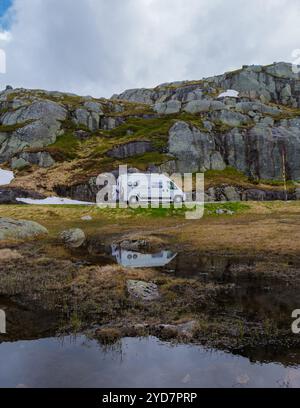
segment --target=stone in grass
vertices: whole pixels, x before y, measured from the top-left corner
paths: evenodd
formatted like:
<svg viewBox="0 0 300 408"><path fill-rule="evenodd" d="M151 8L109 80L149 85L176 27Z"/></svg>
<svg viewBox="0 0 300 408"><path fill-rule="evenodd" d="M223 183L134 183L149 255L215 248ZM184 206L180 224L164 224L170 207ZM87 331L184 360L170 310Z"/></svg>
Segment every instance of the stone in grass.
<svg viewBox="0 0 300 408"><path fill-rule="evenodd" d="M197 327L197 321L193 320L187 322L179 324L164 324L156 326L155 331L156 334L162 338L166 339L177 338L188 339L192 339L194 335L194 333Z"/></svg>
<svg viewBox="0 0 300 408"><path fill-rule="evenodd" d="M93 220L92 216L88 215L84 215L86 216L82 216L81 219L81 220L86 221L92 221Z"/></svg>
<svg viewBox="0 0 300 408"><path fill-rule="evenodd" d="M41 225L35 222L24 220L17 220L9 218L0 218L0 240L22 240L27 239L36 238L40 236L47 235L48 233L47 229Z"/></svg>
<svg viewBox="0 0 300 408"><path fill-rule="evenodd" d="M217 209L216 212L217 215L234 215L235 213L236 212L226 209Z"/></svg>
<svg viewBox="0 0 300 408"><path fill-rule="evenodd" d="M67 247L72 248L78 248L83 245L86 239L85 233L81 229L75 228L74 229L70 229L62 232L60 234L60 238Z"/></svg>
<svg viewBox="0 0 300 408"><path fill-rule="evenodd" d="M158 287L156 284L142 281L133 280L129 280L128 282L127 280L127 288L128 292L133 298L144 301L151 301L159 299L160 295L159 292Z"/></svg>

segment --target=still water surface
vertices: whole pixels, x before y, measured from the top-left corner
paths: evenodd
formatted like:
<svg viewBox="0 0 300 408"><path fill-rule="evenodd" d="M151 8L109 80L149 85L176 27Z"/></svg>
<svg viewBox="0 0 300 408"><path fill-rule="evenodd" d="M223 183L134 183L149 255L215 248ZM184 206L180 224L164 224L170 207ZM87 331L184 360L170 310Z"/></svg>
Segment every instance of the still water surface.
<svg viewBox="0 0 300 408"><path fill-rule="evenodd" d="M206 349L200 346L180 345L173 346L167 343L162 342L153 337L142 339L125 338L117 345L112 348L102 347L95 341L89 340L84 336L75 337L51 338L29 341L18 341L11 343L1 343L0 348L0 387L158 387L290 387L300 387L300 374L299 367L295 366L286 367L278 363L251 363L248 358L237 356L219 351Z"/></svg>

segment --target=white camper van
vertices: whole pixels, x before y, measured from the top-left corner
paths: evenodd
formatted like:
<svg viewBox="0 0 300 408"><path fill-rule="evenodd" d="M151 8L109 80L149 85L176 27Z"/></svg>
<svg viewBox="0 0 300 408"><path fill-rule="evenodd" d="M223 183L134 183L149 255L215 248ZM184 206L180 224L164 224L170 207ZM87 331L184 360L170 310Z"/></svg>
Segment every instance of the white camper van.
<svg viewBox="0 0 300 408"><path fill-rule="evenodd" d="M164 175L152 173L148 174L142 173L135 173L129 174L120 175L117 182L116 192L119 201L126 202L132 205L135 205L139 203L159 202L172 203L182 203L186 201L186 195L171 179Z"/></svg>

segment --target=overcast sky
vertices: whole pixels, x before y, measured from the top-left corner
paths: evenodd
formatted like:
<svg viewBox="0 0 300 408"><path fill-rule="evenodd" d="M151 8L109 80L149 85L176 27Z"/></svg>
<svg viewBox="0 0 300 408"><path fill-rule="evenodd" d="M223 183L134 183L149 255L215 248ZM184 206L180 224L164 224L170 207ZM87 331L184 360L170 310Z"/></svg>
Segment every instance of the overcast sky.
<svg viewBox="0 0 300 408"><path fill-rule="evenodd" d="M199 79L252 63L267 64L276 61L292 61L292 50L300 48L300 0L226 0L17 0L0 0L0 48L5 49L7 60L7 74L0 74L0 89L9 84L18 87L39 88L74 92L79 94L108 97L127 88L151 87L163 82L187 79Z"/></svg>

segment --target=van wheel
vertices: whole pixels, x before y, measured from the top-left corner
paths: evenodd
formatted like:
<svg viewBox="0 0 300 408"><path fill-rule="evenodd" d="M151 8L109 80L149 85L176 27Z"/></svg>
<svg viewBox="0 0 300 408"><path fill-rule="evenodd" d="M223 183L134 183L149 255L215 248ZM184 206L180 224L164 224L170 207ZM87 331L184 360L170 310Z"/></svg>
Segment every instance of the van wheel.
<svg viewBox="0 0 300 408"><path fill-rule="evenodd" d="M129 204L133 206L138 204L139 202L139 198L136 196L132 196L134 197L130 197Z"/></svg>
<svg viewBox="0 0 300 408"><path fill-rule="evenodd" d="M183 198L180 196L175 196L174 199L174 203L179 204L183 202Z"/></svg>

